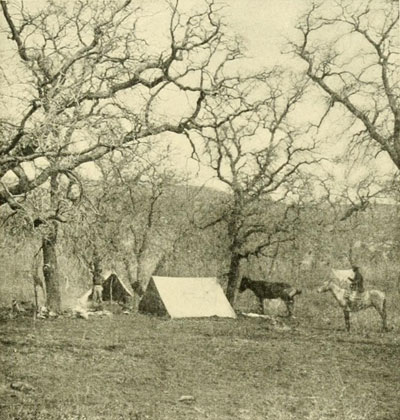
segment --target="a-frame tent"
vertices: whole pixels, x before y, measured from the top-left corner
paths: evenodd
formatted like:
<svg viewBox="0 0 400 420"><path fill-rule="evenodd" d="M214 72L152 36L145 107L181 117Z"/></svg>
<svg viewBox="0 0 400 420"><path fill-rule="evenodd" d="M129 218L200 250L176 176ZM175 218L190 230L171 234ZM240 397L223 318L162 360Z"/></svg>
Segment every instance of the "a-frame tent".
<svg viewBox="0 0 400 420"><path fill-rule="evenodd" d="M106 271L104 275L105 279L102 284L103 288L102 297L103 301L110 301L122 303L128 303L129 299L133 297L133 293L123 281L115 272L111 271ZM92 298L92 288L79 299L82 303L85 299L90 301Z"/></svg>
<svg viewBox="0 0 400 420"><path fill-rule="evenodd" d="M113 272L111 272L106 278L103 284L103 290L102 297L104 301L112 301L116 302L127 303L129 299L133 297L133 294L124 283L122 279Z"/></svg>
<svg viewBox="0 0 400 420"><path fill-rule="evenodd" d="M139 311L145 313L150 313L162 316L167 315L173 318L202 317L210 317L215 316L219 317L236 318L236 314L232 308L216 278L165 277L153 276L150 281L141 301L139 305Z"/></svg>

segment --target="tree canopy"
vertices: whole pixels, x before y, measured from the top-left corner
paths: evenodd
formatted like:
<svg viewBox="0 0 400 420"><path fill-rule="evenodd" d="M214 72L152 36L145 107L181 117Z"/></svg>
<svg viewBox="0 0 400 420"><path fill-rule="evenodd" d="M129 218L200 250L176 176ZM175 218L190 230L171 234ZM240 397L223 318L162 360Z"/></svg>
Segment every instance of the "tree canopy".
<svg viewBox="0 0 400 420"><path fill-rule="evenodd" d="M7 46L18 60L18 71L13 70L12 66L3 65L3 78L11 84L7 88L8 98L13 97L11 109L0 121L2 134L0 153L0 204L17 205L16 197L34 189L49 180L52 174L73 170L88 162L93 162L116 148L122 148L165 132L185 134L203 115L205 98L221 87L231 83L237 76L227 76L227 67L241 56L238 41L228 35L218 16L214 1L205 2L193 13L181 12L178 2L169 5L166 29L157 49L146 38L150 34L143 30L141 10L130 0L107 3L102 1L76 0L68 4L55 0L50 0L39 11L20 2L0 1L8 35ZM177 103L176 108L161 106L167 95ZM12 171L15 183L5 183L3 177ZM34 169L27 173L27 165Z"/></svg>
<svg viewBox="0 0 400 420"><path fill-rule="evenodd" d="M360 145L369 150L386 152L396 166L400 169L400 80L399 57L400 49L399 26L399 5L397 1L376 0L362 1L339 0L313 3L309 10L298 23L297 28L301 35L299 41L293 44L295 54L305 63L307 77L321 89L327 99L324 117L331 111L335 104L341 105L350 119L349 129L351 129L353 145Z"/></svg>

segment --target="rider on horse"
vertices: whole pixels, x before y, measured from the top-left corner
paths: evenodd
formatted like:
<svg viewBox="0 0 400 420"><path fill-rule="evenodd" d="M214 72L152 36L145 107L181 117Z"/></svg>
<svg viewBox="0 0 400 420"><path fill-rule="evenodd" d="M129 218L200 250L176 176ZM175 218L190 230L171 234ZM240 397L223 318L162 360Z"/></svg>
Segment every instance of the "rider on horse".
<svg viewBox="0 0 400 420"><path fill-rule="evenodd" d="M363 277L360 272L358 266L353 265L352 268L353 274L354 272L354 277L348 277L351 283L350 286L350 293L348 293L347 298L348 304L350 305L358 300L361 296L360 296L364 291L363 280L364 282Z"/></svg>
<svg viewBox="0 0 400 420"><path fill-rule="evenodd" d="M363 281L363 277L360 272L358 266L352 266L352 269L354 273L354 277L352 278L348 278L351 282L350 289L353 291L360 293L364 292Z"/></svg>

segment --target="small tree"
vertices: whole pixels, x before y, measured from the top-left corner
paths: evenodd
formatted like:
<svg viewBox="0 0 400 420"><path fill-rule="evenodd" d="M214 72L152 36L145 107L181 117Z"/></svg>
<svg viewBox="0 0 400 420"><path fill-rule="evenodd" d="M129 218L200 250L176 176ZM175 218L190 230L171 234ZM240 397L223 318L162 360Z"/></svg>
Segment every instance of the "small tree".
<svg viewBox="0 0 400 420"><path fill-rule="evenodd" d="M368 252L361 253L362 248L371 244L378 243L387 235L377 219L377 225L372 227L374 218L385 217L383 213L378 217L379 211L385 207L385 201L389 196L392 185L379 178L376 174L372 173L363 176L357 171L348 170L340 183L335 176L326 171L319 170L314 174L307 174L307 189L304 194L304 208L298 224L299 236L302 246L302 256L312 256L315 262L319 261L323 264L314 264L314 268L321 268L326 272L327 262L338 267L356 263L361 264L361 259L366 263Z"/></svg>
<svg viewBox="0 0 400 420"><path fill-rule="evenodd" d="M70 226L68 235L76 254L80 256L86 266L90 267L94 256L99 255L103 265L114 266L118 262L124 264L130 284L137 282L143 287L154 270L171 251L175 243L184 233L188 223L178 200L174 200L174 190L178 189L181 181L167 166L167 155L156 153L157 156L150 156L150 152L136 149L116 153L109 159L103 159L99 164L102 175L101 179L88 186L84 200L86 211L80 213L79 223Z"/></svg>

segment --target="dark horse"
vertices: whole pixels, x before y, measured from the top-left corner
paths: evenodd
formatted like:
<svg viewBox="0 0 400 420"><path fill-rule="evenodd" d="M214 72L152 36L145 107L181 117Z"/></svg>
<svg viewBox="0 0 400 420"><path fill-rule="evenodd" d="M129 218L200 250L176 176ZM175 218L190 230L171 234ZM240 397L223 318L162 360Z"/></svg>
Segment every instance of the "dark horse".
<svg viewBox="0 0 400 420"><path fill-rule="evenodd" d="M275 282L253 281L247 277L243 277L240 284L239 288L239 292L243 292L247 289L251 289L259 300L260 305L262 314L264 311L264 299L276 299L280 298L285 304L287 308L289 317L293 315L294 300L294 296L295 296L301 293L301 289L297 289L290 285L286 283L279 282Z"/></svg>

